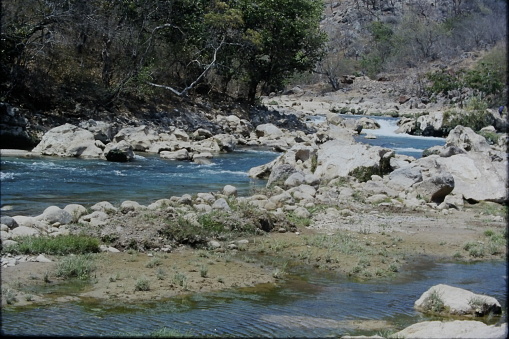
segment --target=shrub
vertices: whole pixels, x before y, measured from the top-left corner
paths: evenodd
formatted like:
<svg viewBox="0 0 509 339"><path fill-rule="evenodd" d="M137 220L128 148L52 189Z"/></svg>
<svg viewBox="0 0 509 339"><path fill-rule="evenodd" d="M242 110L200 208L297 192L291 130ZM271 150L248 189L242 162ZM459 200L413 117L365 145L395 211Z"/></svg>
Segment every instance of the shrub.
<svg viewBox="0 0 509 339"><path fill-rule="evenodd" d="M149 291L150 289L150 283L148 279L144 277L142 277L138 279L135 284L135 291Z"/></svg>
<svg viewBox="0 0 509 339"><path fill-rule="evenodd" d="M72 278L76 278L84 280L89 278L91 272L95 270L94 258L92 254L83 254L81 255L72 255L64 258L57 264L57 268L56 275L65 279Z"/></svg>
<svg viewBox="0 0 509 339"><path fill-rule="evenodd" d="M444 302L443 302L441 294L437 291L433 290L430 294L425 300L423 306L425 310L436 313L439 313L445 310Z"/></svg>

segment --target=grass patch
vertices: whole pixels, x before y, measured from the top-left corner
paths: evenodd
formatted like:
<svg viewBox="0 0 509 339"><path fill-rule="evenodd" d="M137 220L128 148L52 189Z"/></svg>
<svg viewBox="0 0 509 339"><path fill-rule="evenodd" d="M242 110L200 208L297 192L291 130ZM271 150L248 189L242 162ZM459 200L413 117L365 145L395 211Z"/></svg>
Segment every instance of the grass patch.
<svg viewBox="0 0 509 339"><path fill-rule="evenodd" d="M94 256L91 254L82 254L80 255L75 255L64 257L57 265L56 276L61 277L65 279L76 278L83 280L89 279L91 273L96 269Z"/></svg>
<svg viewBox="0 0 509 339"><path fill-rule="evenodd" d="M100 251L98 239L84 235L60 235L55 237L49 236L28 236L20 237L15 240L19 243L7 247L2 250L3 253L22 254L33 255L42 253L52 255L84 254L89 253L96 253Z"/></svg>

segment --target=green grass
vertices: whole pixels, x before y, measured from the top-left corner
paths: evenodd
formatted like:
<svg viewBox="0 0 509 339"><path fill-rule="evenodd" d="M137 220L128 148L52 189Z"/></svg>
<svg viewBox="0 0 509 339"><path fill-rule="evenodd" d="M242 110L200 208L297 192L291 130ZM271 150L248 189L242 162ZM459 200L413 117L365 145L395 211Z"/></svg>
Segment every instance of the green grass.
<svg viewBox="0 0 509 339"><path fill-rule="evenodd" d="M100 251L98 239L89 236L81 235L60 235L55 237L49 236L27 236L16 238L17 244L9 246L3 249L2 252L6 253L34 255L43 253L50 255L59 255L78 254L95 253Z"/></svg>
<svg viewBox="0 0 509 339"><path fill-rule="evenodd" d="M89 278L91 273L96 269L94 256L91 254L82 254L78 255L74 255L65 257L57 264L56 275L65 279L76 278L80 279L85 280Z"/></svg>

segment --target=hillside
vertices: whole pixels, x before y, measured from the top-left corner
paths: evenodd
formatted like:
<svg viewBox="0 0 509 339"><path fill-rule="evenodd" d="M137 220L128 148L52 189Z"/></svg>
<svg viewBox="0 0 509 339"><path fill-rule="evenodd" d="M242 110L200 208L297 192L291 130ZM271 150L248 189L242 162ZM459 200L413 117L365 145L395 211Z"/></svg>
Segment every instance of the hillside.
<svg viewBox="0 0 509 339"><path fill-rule="evenodd" d="M310 95L330 94L336 101L355 96L359 101L367 92L380 109L363 109L364 114L387 114L400 98L412 98L412 110L404 113L419 114L448 107L463 106L472 97L479 97L489 107L495 108L506 103L506 2L498 0L362 0L324 1L318 27L329 37L323 46L324 55L317 64L292 64L289 44L273 55L260 49L253 35L247 44L246 32L272 32L273 37L285 38L280 30L275 30L265 21L248 23L250 8L217 1L212 7L194 8L165 8L157 1L149 1L137 8L102 7L102 0L98 0L83 7L65 7L64 1L54 0L45 8L37 8L30 0L23 6L15 6L10 2L2 2L3 38L2 76L6 78L1 87L1 148L32 148L48 129L67 122L75 124L91 119L107 121L121 126L146 124L161 128L173 125L189 130L205 127L220 132L220 126L211 126L209 118L225 112L249 119L252 114L260 115L265 108L254 109L257 104L268 100L248 101L254 87L244 82L247 77L255 81L256 98L263 98L274 92L281 93L296 86L311 88ZM217 43L214 55L210 55L212 40L203 46L208 52L196 56L199 43L178 40L179 35L153 35L168 24L154 26L183 13L176 10L189 11L186 15L212 25L212 30L202 26L187 26L191 20L181 22L179 29L199 30L203 37L222 37L249 48L261 58L274 60L269 67L282 69L278 77L266 77L263 68L241 68L239 60L246 57L221 48ZM280 24L290 24L301 18L298 7L282 5L277 8L268 8L264 16L286 11L287 19ZM449 75L444 81L458 82L456 87L430 91L432 73ZM313 29L312 17L308 16L293 33L300 32L302 27ZM465 79L453 78L463 70L470 70ZM148 35L144 43L132 36L136 33ZM153 24L151 34L148 26L138 26L141 19ZM215 25L225 20L228 24L227 30ZM184 55L184 49L191 46L194 54ZM156 15L144 14L149 5ZM149 86L153 81L172 85ZM132 60L128 62L127 50L133 51ZM302 0L298 4L304 6L313 2ZM163 49L179 49L179 53ZM296 39L297 44L308 37ZM112 26L118 17L117 27ZM190 60L186 66L181 62ZM202 65L196 69L192 64ZM306 48L313 50L311 43Z"/></svg>

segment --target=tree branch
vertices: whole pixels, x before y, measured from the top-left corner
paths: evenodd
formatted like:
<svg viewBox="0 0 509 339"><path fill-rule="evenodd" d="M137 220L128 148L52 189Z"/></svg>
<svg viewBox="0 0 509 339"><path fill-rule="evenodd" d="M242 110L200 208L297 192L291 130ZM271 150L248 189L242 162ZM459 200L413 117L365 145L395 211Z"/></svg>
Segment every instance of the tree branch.
<svg viewBox="0 0 509 339"><path fill-rule="evenodd" d="M153 82L147 82L147 85L148 84L155 87L163 88L169 90L175 94L179 96L186 96L189 90L191 90L209 71L215 64L217 59L217 54L220 48L224 45L225 38L224 36L221 42L218 47L214 48L214 52L212 61L206 66L204 70L191 84L186 87L181 91L180 92L172 87L164 85L152 83Z"/></svg>

